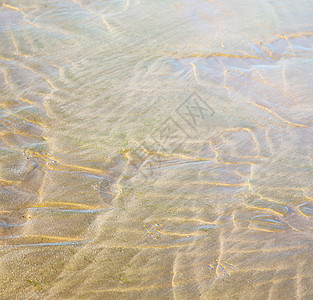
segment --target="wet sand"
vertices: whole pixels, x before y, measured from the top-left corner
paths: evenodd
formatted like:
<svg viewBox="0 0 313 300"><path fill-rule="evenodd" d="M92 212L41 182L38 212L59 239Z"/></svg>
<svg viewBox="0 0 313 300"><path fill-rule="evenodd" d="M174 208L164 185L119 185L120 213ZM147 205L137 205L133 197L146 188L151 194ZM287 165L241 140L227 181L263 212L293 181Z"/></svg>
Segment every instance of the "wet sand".
<svg viewBox="0 0 313 300"><path fill-rule="evenodd" d="M29 1L0 1L0 258L0 299L312 299L313 159L313 5L306 1L286 1L279 3L269 1L160 1Z"/></svg>

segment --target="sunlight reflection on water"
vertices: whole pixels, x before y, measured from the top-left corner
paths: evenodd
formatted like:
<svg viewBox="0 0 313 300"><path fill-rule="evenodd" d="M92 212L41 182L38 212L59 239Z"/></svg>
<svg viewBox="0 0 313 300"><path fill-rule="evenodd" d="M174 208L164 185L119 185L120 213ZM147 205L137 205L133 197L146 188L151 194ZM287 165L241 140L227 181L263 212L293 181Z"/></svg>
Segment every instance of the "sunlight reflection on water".
<svg viewBox="0 0 313 300"><path fill-rule="evenodd" d="M312 298L312 252L309 246L312 241L313 113L313 61L312 4L308 1L206 1L57 1L12 1L0 5L0 248L2 260L0 286L2 298L21 298L164 299L248 299Z"/></svg>

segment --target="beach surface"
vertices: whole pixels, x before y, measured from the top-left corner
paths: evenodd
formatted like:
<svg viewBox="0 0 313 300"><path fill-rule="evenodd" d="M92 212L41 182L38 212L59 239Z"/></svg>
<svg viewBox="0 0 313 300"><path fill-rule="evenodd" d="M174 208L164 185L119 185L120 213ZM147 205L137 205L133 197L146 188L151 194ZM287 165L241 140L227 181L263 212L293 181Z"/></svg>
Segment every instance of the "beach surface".
<svg viewBox="0 0 313 300"><path fill-rule="evenodd" d="M29 0L0 0L0 299L313 299L313 46L313 1L229 0L151 1Z"/></svg>

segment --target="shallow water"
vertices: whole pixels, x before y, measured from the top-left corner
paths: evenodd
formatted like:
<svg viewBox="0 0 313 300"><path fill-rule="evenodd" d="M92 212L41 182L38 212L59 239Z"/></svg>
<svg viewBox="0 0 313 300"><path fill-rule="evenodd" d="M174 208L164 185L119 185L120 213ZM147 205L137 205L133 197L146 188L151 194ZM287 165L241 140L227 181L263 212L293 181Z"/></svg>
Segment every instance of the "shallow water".
<svg viewBox="0 0 313 300"><path fill-rule="evenodd" d="M200 1L75 1L10 0L0 2L0 235L0 299L312 299L313 163L313 4L308 1Z"/></svg>

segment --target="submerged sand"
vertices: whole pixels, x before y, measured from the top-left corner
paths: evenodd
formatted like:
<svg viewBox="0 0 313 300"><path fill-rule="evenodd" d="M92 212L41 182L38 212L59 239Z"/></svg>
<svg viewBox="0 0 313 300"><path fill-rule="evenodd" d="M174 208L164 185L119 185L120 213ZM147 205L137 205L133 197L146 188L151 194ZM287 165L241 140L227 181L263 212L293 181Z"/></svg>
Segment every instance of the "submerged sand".
<svg viewBox="0 0 313 300"><path fill-rule="evenodd" d="M202 1L30 1L0 1L0 258L0 299L312 299L313 159L313 5L308 1Z"/></svg>

